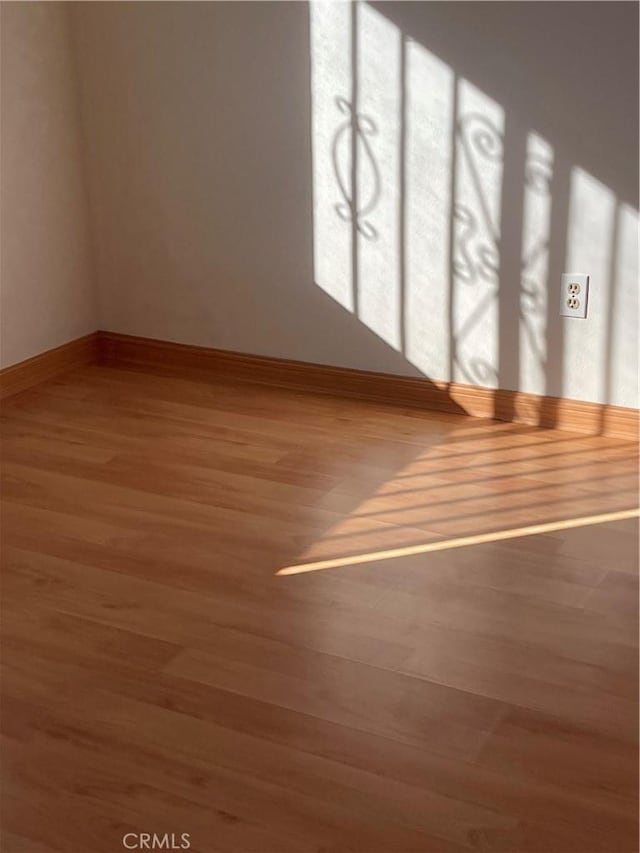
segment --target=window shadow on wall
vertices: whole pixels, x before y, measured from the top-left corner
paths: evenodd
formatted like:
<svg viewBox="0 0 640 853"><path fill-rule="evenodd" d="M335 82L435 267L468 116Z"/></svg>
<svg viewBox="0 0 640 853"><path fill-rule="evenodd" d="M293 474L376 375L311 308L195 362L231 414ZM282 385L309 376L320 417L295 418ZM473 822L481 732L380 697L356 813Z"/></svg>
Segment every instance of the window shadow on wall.
<svg viewBox="0 0 640 853"><path fill-rule="evenodd" d="M564 396L633 406L636 392L637 334L620 304L635 304L637 177L629 174L630 152L606 146L619 123L621 139L631 136L623 124L638 113L623 101L603 105L596 82L566 66L566 48L548 36L549 14L464 3L443 10L442 4L310 4L314 208L314 278L316 285L425 377L494 388L494 416L514 420L514 396L503 391L522 391L544 396L538 422L554 426L557 398ZM588 321L559 318L560 276L567 270L591 275L590 314ZM607 41L598 22L610 20L596 3L585 28ZM503 31L509 50L489 56L489 32L497 44ZM566 8L550 14L575 14Z"/></svg>

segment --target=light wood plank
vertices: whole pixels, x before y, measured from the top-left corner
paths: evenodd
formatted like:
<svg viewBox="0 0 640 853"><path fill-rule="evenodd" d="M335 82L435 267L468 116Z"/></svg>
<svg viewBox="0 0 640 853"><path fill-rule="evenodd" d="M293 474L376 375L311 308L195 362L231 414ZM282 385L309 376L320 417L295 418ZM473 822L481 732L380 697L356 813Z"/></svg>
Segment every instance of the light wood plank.
<svg viewBox="0 0 640 853"><path fill-rule="evenodd" d="M632 853L637 847L638 519L596 519L637 506L637 447L633 441L573 434L257 385L184 373L93 366L57 378L5 400L0 420L2 451L3 818L7 853L112 853L126 831L190 832L193 850L235 853L384 853L480 850L529 853ZM339 559L336 568L281 576L278 571L329 556ZM543 534L517 531L540 522L552 522ZM385 560L384 550L409 546L414 551ZM585 515L596 518L584 527L562 526ZM452 549L457 536L484 538ZM514 539L492 539L492 534L513 529ZM419 551L434 542L444 550Z"/></svg>

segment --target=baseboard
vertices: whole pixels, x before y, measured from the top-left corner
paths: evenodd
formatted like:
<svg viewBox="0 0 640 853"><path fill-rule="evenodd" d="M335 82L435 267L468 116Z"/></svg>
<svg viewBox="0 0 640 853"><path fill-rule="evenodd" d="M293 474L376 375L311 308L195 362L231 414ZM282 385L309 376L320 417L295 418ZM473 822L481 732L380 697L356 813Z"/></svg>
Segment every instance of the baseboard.
<svg viewBox="0 0 640 853"><path fill-rule="evenodd" d="M440 381L419 377L406 377L246 354L101 331L79 338L0 371L0 400L52 378L66 370L75 369L97 361L112 365L143 366L182 375L215 376L297 390L310 391L410 407L495 419L592 435L599 434L634 440L638 438L640 418L638 410L634 409Z"/></svg>
<svg viewBox="0 0 640 853"><path fill-rule="evenodd" d="M399 405L520 423L593 435L598 434L627 439L638 439L639 411L634 409L504 390L489 389L460 383L441 382L419 377L405 377L232 352L108 332L98 332L99 359L103 364L141 366L175 374L204 376L213 374L236 380Z"/></svg>
<svg viewBox="0 0 640 853"><path fill-rule="evenodd" d="M19 392L26 390L65 371L81 367L96 361L98 357L98 332L94 332L0 370L0 399L4 399Z"/></svg>

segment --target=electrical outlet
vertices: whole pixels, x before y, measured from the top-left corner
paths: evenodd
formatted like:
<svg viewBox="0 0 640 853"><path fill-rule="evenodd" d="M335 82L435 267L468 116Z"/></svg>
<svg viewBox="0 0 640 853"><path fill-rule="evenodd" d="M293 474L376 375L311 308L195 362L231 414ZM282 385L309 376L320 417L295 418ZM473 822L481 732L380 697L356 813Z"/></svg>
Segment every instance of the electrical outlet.
<svg viewBox="0 0 640 853"><path fill-rule="evenodd" d="M589 276L585 274L576 273L562 274L561 282L560 315L568 317L586 319L587 315L589 290Z"/></svg>

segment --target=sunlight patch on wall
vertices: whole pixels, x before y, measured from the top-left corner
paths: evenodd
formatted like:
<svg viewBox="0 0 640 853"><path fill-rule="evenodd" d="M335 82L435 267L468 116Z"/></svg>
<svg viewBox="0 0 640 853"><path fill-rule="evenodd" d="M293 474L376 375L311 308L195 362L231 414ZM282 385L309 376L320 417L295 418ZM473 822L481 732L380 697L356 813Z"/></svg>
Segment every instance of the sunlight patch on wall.
<svg viewBox="0 0 640 853"><path fill-rule="evenodd" d="M358 46L357 69L358 91L358 146L357 169L358 205L358 294L359 316L365 325L396 350L400 349L401 330L400 243L399 223L402 200L399 182L401 151L401 97L402 87L400 61L402 40L398 28L367 4L358 4Z"/></svg>
<svg viewBox="0 0 640 853"><path fill-rule="evenodd" d="M351 4L314 2L310 4L311 46L313 201L314 255L314 276L316 284L346 309L353 312L354 306L349 198L351 181L351 153L349 141L351 122L350 106L352 94L351 39ZM336 179L335 167L340 168L339 177L343 183Z"/></svg>
<svg viewBox="0 0 640 853"><path fill-rule="evenodd" d="M546 361L547 357L546 330L550 231L552 200L551 193L551 182L553 170L553 149L543 138L531 132L527 140L523 218L520 317L520 390L531 393L546 394Z"/></svg>
<svg viewBox="0 0 640 853"><path fill-rule="evenodd" d="M394 24L367 3L342 4L311 2L312 129L314 214L314 275L316 284L426 375L492 386L497 384L498 340L498 286L504 119L502 107L466 80L456 81L454 70L424 47L406 38Z"/></svg>
<svg viewBox="0 0 640 853"><path fill-rule="evenodd" d="M612 373L610 379L610 391L617 405L637 407L639 402L638 385L638 319L639 315L638 294L638 234L639 222L638 211L626 204L620 204L617 211L617 220L615 254L615 265L612 284L616 309L613 314L611 333L611 358Z"/></svg>
<svg viewBox="0 0 640 853"><path fill-rule="evenodd" d="M311 45L314 281L320 288L427 377L495 388L509 381L527 393L548 394L550 376L561 394L577 399L637 406L637 312L635 211L617 206L613 192L579 167L572 170L565 270L591 275L589 319L585 322L569 319L546 325L559 311L559 281L549 280L550 244L555 240L554 258L562 253L563 223L551 234L553 171L563 174L550 142L531 131L521 153L517 135L505 138L504 108L365 2L341 3L315 1L310 3ZM501 251L501 239L517 240L517 230L502 235L503 180L505 144L517 159L511 180L525 181L508 217L522 217L522 251L519 259ZM500 377L500 306L503 312L503 373ZM508 378L508 359L518 362L519 375ZM554 200L561 212L565 199ZM503 276L501 306L499 279Z"/></svg>
<svg viewBox="0 0 640 853"><path fill-rule="evenodd" d="M563 389L570 388L572 398L606 403L606 367L610 355L608 343L608 320L611 307L612 247L614 231L616 199L612 191L581 168L573 167L571 175L568 228L565 268L566 272L583 272L590 275L588 320L569 319L565 323L565 356L563 362Z"/></svg>
<svg viewBox="0 0 640 853"><path fill-rule="evenodd" d="M454 74L450 67L416 42L408 41L406 48L406 181L405 203L406 217L406 354L408 359L423 372L439 378L449 379L450 338L449 331L449 304L450 236Z"/></svg>

